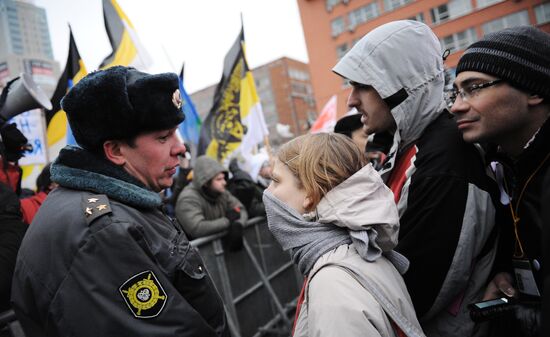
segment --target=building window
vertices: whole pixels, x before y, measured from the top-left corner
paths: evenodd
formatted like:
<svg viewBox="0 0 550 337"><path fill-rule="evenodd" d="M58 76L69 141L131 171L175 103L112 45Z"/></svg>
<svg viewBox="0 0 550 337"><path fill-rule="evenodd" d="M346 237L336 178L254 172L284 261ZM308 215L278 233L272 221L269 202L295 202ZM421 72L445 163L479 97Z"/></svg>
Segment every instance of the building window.
<svg viewBox="0 0 550 337"><path fill-rule="evenodd" d="M524 25L530 25L527 9L523 11L517 12L483 24L482 27L484 34L488 34L494 32L507 28Z"/></svg>
<svg viewBox="0 0 550 337"><path fill-rule="evenodd" d="M477 7L480 8L488 7L488 6L505 1L503 0L477 0Z"/></svg>
<svg viewBox="0 0 550 337"><path fill-rule="evenodd" d="M449 12L447 4L443 4L443 5L437 7L430 10L431 12L432 21L435 25L436 24L440 23L449 19Z"/></svg>
<svg viewBox="0 0 550 337"><path fill-rule="evenodd" d="M477 40L476 32L474 28L471 28L464 31L460 32L444 37L441 41L443 51L449 49L451 53L453 53L466 48Z"/></svg>
<svg viewBox="0 0 550 337"><path fill-rule="evenodd" d="M390 11L405 5L413 1L414 0L384 0L384 10L386 11Z"/></svg>
<svg viewBox="0 0 550 337"><path fill-rule="evenodd" d="M336 50L337 54L337 60L339 60L346 54L348 50L348 46L347 43L344 43L344 44L337 46Z"/></svg>
<svg viewBox="0 0 550 337"><path fill-rule="evenodd" d="M472 11L472 8L470 0L452 0L450 2L431 9L431 15L433 24L438 24L446 21L466 14Z"/></svg>
<svg viewBox="0 0 550 337"><path fill-rule="evenodd" d="M550 22L550 3L546 3L535 7L535 11L537 24L541 24L545 23Z"/></svg>
<svg viewBox="0 0 550 337"><path fill-rule="evenodd" d="M333 8L341 2L341 0L325 0L326 8L326 10L330 12Z"/></svg>
<svg viewBox="0 0 550 337"><path fill-rule="evenodd" d="M418 14L412 17L409 17L408 20L412 20L417 21L424 23L425 23L424 17L423 13L418 13Z"/></svg>
<svg viewBox="0 0 550 337"><path fill-rule="evenodd" d="M300 81L309 81L310 77L309 78L309 73L306 72L301 70L290 68L289 67L288 74L291 79L299 80Z"/></svg>
<svg viewBox="0 0 550 337"><path fill-rule="evenodd" d="M372 3L365 6L359 8L349 13L349 28L351 32L355 27L359 25L375 18L379 15L378 7L376 2L372 2Z"/></svg>
<svg viewBox="0 0 550 337"><path fill-rule="evenodd" d="M345 24L344 19L343 17L338 17L331 22L332 32L332 36L335 37L339 35L344 32L345 28Z"/></svg>
<svg viewBox="0 0 550 337"><path fill-rule="evenodd" d="M448 3L449 9L449 14L451 19L464 15L471 12L472 10L471 0L452 0Z"/></svg>
<svg viewBox="0 0 550 337"><path fill-rule="evenodd" d="M296 82L291 82L291 90L293 94L298 94L305 95L309 94L311 90L307 84Z"/></svg>

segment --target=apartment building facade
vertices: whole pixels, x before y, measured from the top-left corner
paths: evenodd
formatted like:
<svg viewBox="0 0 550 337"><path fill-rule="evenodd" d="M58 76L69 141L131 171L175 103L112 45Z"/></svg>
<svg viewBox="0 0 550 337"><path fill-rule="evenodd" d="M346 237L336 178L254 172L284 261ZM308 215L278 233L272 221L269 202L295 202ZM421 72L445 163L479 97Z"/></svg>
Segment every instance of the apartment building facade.
<svg viewBox="0 0 550 337"><path fill-rule="evenodd" d="M54 60L47 18L45 9L35 6L31 1L0 0L0 89L4 86L7 81L17 76L22 72L32 75L34 81L49 95L53 94L60 72L60 68L58 62Z"/></svg>
<svg viewBox="0 0 550 337"><path fill-rule="evenodd" d="M332 73L331 69L344 54L364 35L378 26L395 20L408 19L420 21L430 26L441 41L443 53L447 48L450 53L445 62L450 77L454 76L454 69L465 48L486 34L510 27L522 25L534 25L550 33L550 0L507 0L393 0L298 0L300 12L308 53L313 89L316 101L321 105L336 93L338 97L338 116L347 113L346 101L350 90L348 85L338 76Z"/></svg>

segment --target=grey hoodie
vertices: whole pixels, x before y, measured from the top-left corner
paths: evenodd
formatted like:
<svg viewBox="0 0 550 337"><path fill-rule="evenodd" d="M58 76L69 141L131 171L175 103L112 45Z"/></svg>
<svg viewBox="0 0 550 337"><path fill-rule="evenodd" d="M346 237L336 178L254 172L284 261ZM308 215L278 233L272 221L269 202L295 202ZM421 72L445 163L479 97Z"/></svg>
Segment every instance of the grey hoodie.
<svg viewBox="0 0 550 337"><path fill-rule="evenodd" d="M238 221L242 224L245 224L248 218L246 210L237 198L231 195L227 190L220 194L215 195L206 191L205 184L218 174L226 171L218 162L211 158L206 156L200 156L197 159L193 172L193 181L182 192L179 196L176 205L176 216L188 235L192 239L217 233L229 228L230 222L226 215L227 211L236 207L240 208L240 217Z"/></svg>

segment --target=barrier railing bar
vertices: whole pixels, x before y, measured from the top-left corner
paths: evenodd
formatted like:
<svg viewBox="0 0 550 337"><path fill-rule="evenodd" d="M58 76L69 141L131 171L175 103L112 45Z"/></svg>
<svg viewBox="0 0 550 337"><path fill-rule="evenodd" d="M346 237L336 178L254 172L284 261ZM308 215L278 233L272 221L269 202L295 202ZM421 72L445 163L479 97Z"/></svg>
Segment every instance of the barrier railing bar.
<svg viewBox="0 0 550 337"><path fill-rule="evenodd" d="M221 232L207 236L198 238L193 240L190 242L193 246L198 248L199 247L215 240L221 238L226 235L228 231L226 230ZM248 227L253 226L266 221L265 217L255 217L253 218L248 220L246 224L243 225L243 229Z"/></svg>
<svg viewBox="0 0 550 337"><path fill-rule="evenodd" d="M278 312L281 314L283 322L290 330L291 324L289 320L286 316L285 312L279 300L278 299L276 294L269 281L263 272L262 269L254 255L246 238L243 237L243 245L251 261L258 273L262 282L271 296L275 305L276 305Z"/></svg>
<svg viewBox="0 0 550 337"><path fill-rule="evenodd" d="M277 314L276 316L263 326L258 328L258 332L252 337L259 337L263 336L266 332L268 332L272 331L274 325L278 323L281 319L281 315ZM297 305L298 298L295 298L294 300L286 304L284 309L285 311L285 317L287 317L287 314L292 311L291 310L296 308L296 303ZM288 332L285 332L285 335L288 335Z"/></svg>
<svg viewBox="0 0 550 337"><path fill-rule="evenodd" d="M238 296L233 299L233 304L237 304L245 298L253 293L259 289L263 284L262 282L258 282L246 291L242 293ZM288 262L276 270L271 274L266 277L270 281L289 268L293 266L293 262Z"/></svg>
<svg viewBox="0 0 550 337"><path fill-rule="evenodd" d="M225 300L227 310L230 315L237 330L240 331L240 328L237 315L236 309L233 300L233 296L231 288L227 266L225 262L224 250L220 239L218 239L213 241L213 248L216 262L219 273L220 278L223 291L223 296Z"/></svg>
<svg viewBox="0 0 550 337"><path fill-rule="evenodd" d="M240 328L236 325L238 324L238 320L232 318L226 305L224 305L224 309L226 313L227 323L232 337L241 337Z"/></svg>

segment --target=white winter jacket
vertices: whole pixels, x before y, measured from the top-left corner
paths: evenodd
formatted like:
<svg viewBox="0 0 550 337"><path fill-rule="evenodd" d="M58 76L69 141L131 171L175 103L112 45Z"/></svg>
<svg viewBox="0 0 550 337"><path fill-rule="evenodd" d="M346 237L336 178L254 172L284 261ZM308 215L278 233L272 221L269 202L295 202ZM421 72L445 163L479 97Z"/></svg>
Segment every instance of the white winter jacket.
<svg viewBox="0 0 550 337"><path fill-rule="evenodd" d="M417 331L422 332L415 314L413 306L402 277L390 261L381 255L375 262L366 262L358 253L354 245L342 245L320 257L308 275L308 284L295 327L294 337L309 336L396 336L390 320L374 296L347 272L335 266L328 264L346 265L351 267L368 281L377 285L384 297L389 300ZM316 209L317 221L336 225L354 230L363 230L370 227L375 229L378 234L376 242L386 253L396 245L399 228L397 212L389 189L383 184L378 174L370 164L325 195Z"/></svg>

